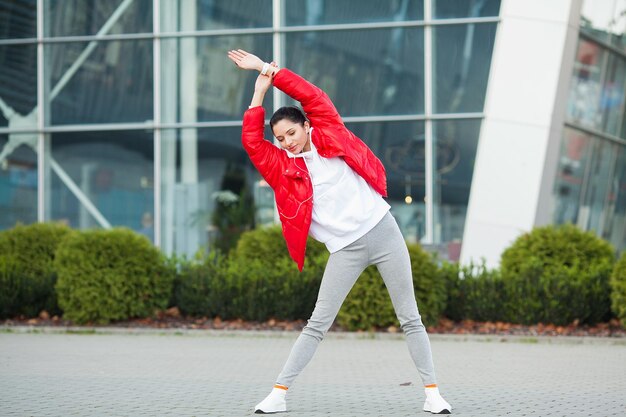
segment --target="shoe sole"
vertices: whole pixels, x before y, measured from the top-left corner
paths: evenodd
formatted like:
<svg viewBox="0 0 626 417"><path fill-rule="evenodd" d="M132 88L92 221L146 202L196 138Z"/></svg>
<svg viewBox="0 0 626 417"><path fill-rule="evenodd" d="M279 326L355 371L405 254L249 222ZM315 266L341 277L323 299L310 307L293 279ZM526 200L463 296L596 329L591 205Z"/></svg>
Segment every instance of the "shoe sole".
<svg viewBox="0 0 626 417"><path fill-rule="evenodd" d="M451 414L451 411L447 409L443 409L443 410L439 412L435 412L428 410L424 410L422 411L427 412L433 414Z"/></svg>

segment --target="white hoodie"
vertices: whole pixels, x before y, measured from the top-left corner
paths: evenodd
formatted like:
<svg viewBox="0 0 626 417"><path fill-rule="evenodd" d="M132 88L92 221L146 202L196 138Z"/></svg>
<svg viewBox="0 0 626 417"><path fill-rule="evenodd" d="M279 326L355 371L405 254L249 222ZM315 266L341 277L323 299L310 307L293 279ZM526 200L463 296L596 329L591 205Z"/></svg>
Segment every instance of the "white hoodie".
<svg viewBox="0 0 626 417"><path fill-rule="evenodd" d="M309 233L313 238L325 244L331 253L338 251L357 240L371 230L384 216L390 209L389 204L360 176L351 169L341 157L326 158L320 157L312 141L310 141L311 150L295 155L287 151L288 156L292 158L301 158L308 169L313 186L313 204L312 221Z"/></svg>

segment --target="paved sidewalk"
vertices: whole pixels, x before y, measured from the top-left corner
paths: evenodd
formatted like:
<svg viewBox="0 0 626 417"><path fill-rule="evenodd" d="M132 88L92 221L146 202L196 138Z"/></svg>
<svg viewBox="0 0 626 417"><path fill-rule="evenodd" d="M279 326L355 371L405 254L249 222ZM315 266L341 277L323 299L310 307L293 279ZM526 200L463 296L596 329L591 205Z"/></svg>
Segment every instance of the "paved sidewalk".
<svg viewBox="0 0 626 417"><path fill-rule="evenodd" d="M184 333L78 334L8 333L0 333L0 416L250 416L254 405L268 393L298 333L268 337L262 334L222 333ZM454 407L453 415L461 416L626 416L626 346L624 342L558 343L533 339L509 339L505 342L475 338L467 341L433 335L431 339L436 368L442 393ZM428 416L421 409L424 395L404 341L397 338L363 339L330 335L320 346L313 360L289 391L287 416Z"/></svg>

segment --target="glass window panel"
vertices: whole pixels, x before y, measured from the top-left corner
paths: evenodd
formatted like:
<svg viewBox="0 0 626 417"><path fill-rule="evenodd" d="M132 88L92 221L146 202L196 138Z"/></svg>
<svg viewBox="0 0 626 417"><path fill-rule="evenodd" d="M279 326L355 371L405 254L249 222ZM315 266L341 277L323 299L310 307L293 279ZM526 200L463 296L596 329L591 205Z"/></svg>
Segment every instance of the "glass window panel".
<svg viewBox="0 0 626 417"><path fill-rule="evenodd" d="M366 123L347 123L347 127L365 142L379 158L385 167L387 175L388 195L387 202L391 205L393 214L397 221L406 240L411 243L418 243L425 234L426 229L425 206L424 202L425 190L424 122L368 122Z"/></svg>
<svg viewBox="0 0 626 417"><path fill-rule="evenodd" d="M35 43L26 45L0 45L0 127L35 127L37 123L37 47Z"/></svg>
<svg viewBox="0 0 626 417"><path fill-rule="evenodd" d="M226 29L231 28L245 28L272 27L272 0L161 0L161 13L162 31L167 32Z"/></svg>
<svg viewBox="0 0 626 417"><path fill-rule="evenodd" d="M154 187L153 174L154 148L152 131L106 131L102 132L85 132L55 133L50 135L50 151L47 156L46 163L50 177L46 185L50 204L46 209L46 221L62 221L74 228L104 228L107 221L111 226L124 226L141 233L152 239L154 235L153 215Z"/></svg>
<svg viewBox="0 0 626 417"><path fill-rule="evenodd" d="M608 202L608 208L609 212L604 237L611 242L616 249L621 251L626 249L626 145L617 145L617 154L614 173L609 177L610 181L610 188Z"/></svg>
<svg viewBox="0 0 626 417"><path fill-rule="evenodd" d="M602 121L602 130L607 133L617 136L620 132L621 124L625 114L625 106L624 101L626 94L626 61L615 54L609 54L605 73L600 105Z"/></svg>
<svg viewBox="0 0 626 417"><path fill-rule="evenodd" d="M33 38L37 38L37 28L36 24L37 20L37 0L22 0L18 1L10 0L0 0L0 39Z"/></svg>
<svg viewBox="0 0 626 417"><path fill-rule="evenodd" d="M463 18L499 16L500 0L433 0L433 17L436 19Z"/></svg>
<svg viewBox="0 0 626 417"><path fill-rule="evenodd" d="M553 218L555 223L559 224L570 223L577 224L580 209L580 205L588 175L589 165L592 151L591 147L592 143L591 137L583 133L573 129L565 128L560 153L556 177L554 192L556 205Z"/></svg>
<svg viewBox="0 0 626 417"><path fill-rule="evenodd" d="M286 15L285 24L289 26L314 25L392 21L423 20L423 0L396 0L390 1L362 0L357 3L351 0L335 0L331 1L319 0L290 0L285 2Z"/></svg>
<svg viewBox="0 0 626 417"><path fill-rule="evenodd" d="M272 189L262 179L251 163L241 144L241 127L228 127L224 128L184 129L169 129L162 132L162 210L161 227L163 239L162 246L167 253L194 255L201 248L219 248L225 251L234 245L240 233L256 226L272 224L274 217L274 201Z"/></svg>
<svg viewBox="0 0 626 417"><path fill-rule="evenodd" d="M441 113L483 112L484 103L497 24L482 24L448 25L433 27L434 48L433 52L434 56L433 82L434 113Z"/></svg>
<svg viewBox="0 0 626 417"><path fill-rule="evenodd" d="M153 73L152 40L130 40L128 41L94 41L90 42L54 43L45 45L46 63L50 73L48 99L50 103L50 115L46 123L55 125L87 123L138 122L153 120ZM92 50L91 45L96 45Z"/></svg>
<svg viewBox="0 0 626 417"><path fill-rule="evenodd" d="M621 125L619 136L622 138L626 139L626 111L625 111L622 116L621 119L622 120Z"/></svg>
<svg viewBox="0 0 626 417"><path fill-rule="evenodd" d="M471 186L481 123L480 118L471 120L450 120L433 122L433 163L434 193L433 197L434 211L434 243L447 245L448 258L457 261L459 256Z"/></svg>
<svg viewBox="0 0 626 417"><path fill-rule="evenodd" d="M82 0L45 0L44 5L44 33L49 37L92 35L100 34L105 35L128 33L137 33L152 32L152 0L112 0L104 1Z"/></svg>
<svg viewBox="0 0 626 417"><path fill-rule="evenodd" d="M26 146L19 146L10 152L3 152L10 141L14 143L27 143L32 142L31 137L35 136L36 145L36 136L31 134L0 134L0 230L11 228L19 222L29 224L37 221L37 204L38 198L37 189L38 185L37 162L37 155L32 147Z"/></svg>
<svg viewBox="0 0 626 417"><path fill-rule="evenodd" d="M286 35L286 66L320 87L329 95L342 116L382 115L397 114L420 114L424 112L423 69L423 30L419 28L398 28L392 29L290 33Z"/></svg>
<svg viewBox="0 0 626 417"><path fill-rule="evenodd" d="M602 91L602 75L606 52L596 43L584 39L580 39L577 52L570 89L567 110L567 116L570 121L584 126L600 130L602 123L602 114L600 110Z"/></svg>
<svg viewBox="0 0 626 417"><path fill-rule="evenodd" d="M258 73L239 69L227 59L227 50L240 48L250 51L267 61L272 60L272 35L256 35L254 36L219 36L192 38L168 39L162 41L162 121L168 123L180 121L185 122L227 120L241 120L243 114L250 104L254 89L254 84ZM265 95L264 105L266 109L272 109L273 104L272 93Z"/></svg>
<svg viewBox="0 0 626 417"><path fill-rule="evenodd" d="M626 38L623 36L626 32L626 0L585 0L582 5L580 26L583 32L603 41L610 43L625 50L626 48Z"/></svg>
<svg viewBox="0 0 626 417"><path fill-rule="evenodd" d="M588 171L588 176L585 183L584 197L582 200L578 221L578 225L585 230L590 230L595 232L600 236L606 224L606 211L610 180L609 176L614 162L615 152L613 148L613 144L605 140L594 138L592 156Z"/></svg>

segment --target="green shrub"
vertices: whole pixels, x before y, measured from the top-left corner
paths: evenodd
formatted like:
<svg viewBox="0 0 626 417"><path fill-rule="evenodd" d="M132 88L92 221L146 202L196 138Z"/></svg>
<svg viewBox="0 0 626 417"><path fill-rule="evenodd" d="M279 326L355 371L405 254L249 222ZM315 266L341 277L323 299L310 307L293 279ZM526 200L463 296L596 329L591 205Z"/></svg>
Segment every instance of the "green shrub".
<svg viewBox="0 0 626 417"><path fill-rule="evenodd" d="M446 307L443 313L444 316L453 321L460 321L466 318L465 295L461 287L463 281L461 275L459 263L451 263L445 261L440 264L439 271L440 278L444 281L446 289Z"/></svg>
<svg viewBox="0 0 626 417"><path fill-rule="evenodd" d="M463 267L456 264L444 263L441 268L440 273L444 276L447 283L447 299L445 316L451 320L458 321L468 319L478 321L504 321L503 307L504 303L504 290L502 280L497 270L489 270L484 262L479 265L471 264Z"/></svg>
<svg viewBox="0 0 626 417"><path fill-rule="evenodd" d="M624 252L615 266L610 280L611 288L611 300L613 313L621 320L622 326L626 327L626 252Z"/></svg>
<svg viewBox="0 0 626 417"><path fill-rule="evenodd" d="M59 277L56 286L59 299L59 304L64 311L64 317L78 323L91 322L105 324L111 321L152 315L155 311L166 307L171 295L174 273L167 267L165 257L147 239L123 227L110 230L92 230L74 234L63 241L58 249L55 264Z"/></svg>
<svg viewBox="0 0 626 417"><path fill-rule="evenodd" d="M21 307L21 303L20 299L24 291L24 280L20 278L16 260L11 256L0 255L0 318L5 318L17 315Z"/></svg>
<svg viewBox="0 0 626 417"><path fill-rule="evenodd" d="M206 257L193 261L187 261L179 262L180 269L177 274L174 283L173 298L171 305L177 306L182 314L190 316L205 316L209 317L217 315L216 305L210 302L212 296L213 284L218 278L218 274L222 273L225 264L223 256L216 252L211 252Z"/></svg>
<svg viewBox="0 0 626 417"><path fill-rule="evenodd" d="M398 324L391 300L382 278L376 268L372 266L365 270L352 289L345 301L337 317L337 323L349 330L369 330ZM409 251L413 276L413 283L417 302L423 322L427 325L435 324L445 309L446 299L446 282L438 270L433 258L418 245L409 245Z"/></svg>
<svg viewBox="0 0 626 417"><path fill-rule="evenodd" d="M70 231L68 227L57 224L36 223L29 225L20 225L0 233L0 254L2 254L0 285L0 317L7 317L21 315L29 317L36 317L43 309L52 315L60 313L55 294L54 287L57 277L54 267L55 253L58 245Z"/></svg>
<svg viewBox="0 0 626 417"><path fill-rule="evenodd" d="M217 273L209 284L209 312L226 319L239 318L246 320L262 321L272 318L288 320L308 318L314 307L322 275L328 256L325 246L311 239L307 243L306 261L303 272L299 272L296 265L289 257L280 227L270 227L244 232L235 249L231 251L220 269L221 273Z"/></svg>
<svg viewBox="0 0 626 417"><path fill-rule="evenodd" d="M480 265L469 265L461 268L461 273L464 279L460 282L465 301L465 311L464 318L477 321L504 321L503 309L504 301L504 286L500 275L497 270L488 270L484 263Z"/></svg>
<svg viewBox="0 0 626 417"><path fill-rule="evenodd" d="M505 313L508 321L522 324L549 323L560 325L568 324L576 320L591 324L608 319L610 313L609 280L614 260L613 249L608 243L589 232L583 232L572 225L540 227L519 237L502 255L501 268L506 300Z"/></svg>

